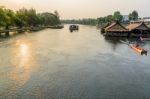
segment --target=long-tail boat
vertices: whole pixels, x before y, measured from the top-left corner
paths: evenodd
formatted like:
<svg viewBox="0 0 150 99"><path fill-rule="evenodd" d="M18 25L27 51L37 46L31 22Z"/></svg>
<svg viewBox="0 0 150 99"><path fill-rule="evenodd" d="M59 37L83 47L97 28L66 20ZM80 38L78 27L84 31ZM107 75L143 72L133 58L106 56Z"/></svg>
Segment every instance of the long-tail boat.
<svg viewBox="0 0 150 99"><path fill-rule="evenodd" d="M148 51L140 47L138 46L140 45L134 44L130 44L130 47L135 51L141 54L142 55L144 55L145 54L146 56Z"/></svg>
<svg viewBox="0 0 150 99"><path fill-rule="evenodd" d="M147 55L148 51L141 47L137 44L132 43L129 41L127 42L120 40L121 42L129 46L135 51L141 54L141 55L145 55L143 54Z"/></svg>

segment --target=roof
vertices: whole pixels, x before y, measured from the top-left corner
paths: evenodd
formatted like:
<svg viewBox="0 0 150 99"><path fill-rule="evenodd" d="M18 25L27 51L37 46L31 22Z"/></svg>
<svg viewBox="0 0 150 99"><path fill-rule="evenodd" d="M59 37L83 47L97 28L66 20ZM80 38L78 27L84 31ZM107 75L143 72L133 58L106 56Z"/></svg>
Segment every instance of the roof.
<svg viewBox="0 0 150 99"><path fill-rule="evenodd" d="M110 31L115 32L127 32L129 30L127 29L118 22L115 22L113 23L107 27L106 26L105 31L109 31L108 32Z"/></svg>
<svg viewBox="0 0 150 99"><path fill-rule="evenodd" d="M107 23L101 28L104 29L110 25L110 23Z"/></svg>
<svg viewBox="0 0 150 99"><path fill-rule="evenodd" d="M137 29L140 30L150 30L150 28L145 25L144 22L139 22L141 23L133 23L129 24L126 28L130 31Z"/></svg>

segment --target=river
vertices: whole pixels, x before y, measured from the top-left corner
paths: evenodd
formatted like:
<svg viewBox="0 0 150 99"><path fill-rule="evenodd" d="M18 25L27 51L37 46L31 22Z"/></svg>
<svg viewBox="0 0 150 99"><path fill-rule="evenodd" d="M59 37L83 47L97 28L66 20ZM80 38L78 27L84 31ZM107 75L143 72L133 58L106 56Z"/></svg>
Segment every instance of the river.
<svg viewBox="0 0 150 99"><path fill-rule="evenodd" d="M128 46L118 41L114 40L106 39L101 35L99 30L92 26L87 26L81 25L79 31L74 32L70 33L68 29L70 27L66 24L64 29L46 29L38 32L22 34L5 39L0 39L0 99L150 99L150 55L148 52L148 56L142 56L135 52ZM150 51L150 42L147 42L142 46L146 49Z"/></svg>

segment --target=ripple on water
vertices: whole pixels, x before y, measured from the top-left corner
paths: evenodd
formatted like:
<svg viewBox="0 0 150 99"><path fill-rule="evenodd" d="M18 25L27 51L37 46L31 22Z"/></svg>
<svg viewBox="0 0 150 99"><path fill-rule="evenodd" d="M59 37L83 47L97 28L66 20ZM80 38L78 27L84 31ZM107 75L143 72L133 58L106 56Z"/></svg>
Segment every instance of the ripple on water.
<svg viewBox="0 0 150 99"><path fill-rule="evenodd" d="M68 25L66 25L64 29L60 30L54 30L48 29L37 32L31 34L16 36L6 40L0 40L0 99L4 97L8 99L59 99L144 99L142 98L149 99L150 97L150 89L149 85L150 81L150 64L149 62L150 56L141 56L135 53L127 46L116 41L112 41L105 39L100 35L99 31L92 27L82 26L79 32L70 33L68 29ZM149 43L146 43L144 47L150 49Z"/></svg>

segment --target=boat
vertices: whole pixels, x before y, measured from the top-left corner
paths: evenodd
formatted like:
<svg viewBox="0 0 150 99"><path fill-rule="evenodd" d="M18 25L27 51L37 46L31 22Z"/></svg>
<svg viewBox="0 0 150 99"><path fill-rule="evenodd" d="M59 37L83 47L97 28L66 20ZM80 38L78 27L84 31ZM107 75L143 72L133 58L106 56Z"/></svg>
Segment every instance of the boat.
<svg viewBox="0 0 150 99"><path fill-rule="evenodd" d="M70 25L69 29L72 33L74 30L79 30L79 26L77 25Z"/></svg>
<svg viewBox="0 0 150 99"><path fill-rule="evenodd" d="M141 41L150 41L150 38L146 38L140 37Z"/></svg>
<svg viewBox="0 0 150 99"><path fill-rule="evenodd" d="M61 29L65 27L62 25L57 25L55 26L48 26L48 28L55 29Z"/></svg>
<svg viewBox="0 0 150 99"><path fill-rule="evenodd" d="M140 47L138 46L140 45L134 44L130 44L130 47L135 51L141 54L142 56L144 53L146 56L148 51Z"/></svg>
<svg viewBox="0 0 150 99"><path fill-rule="evenodd" d="M140 45L136 44L133 42L120 40L120 42L121 42L129 46L135 51L141 54L142 56L143 54L147 55L148 51L138 46Z"/></svg>

